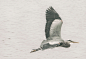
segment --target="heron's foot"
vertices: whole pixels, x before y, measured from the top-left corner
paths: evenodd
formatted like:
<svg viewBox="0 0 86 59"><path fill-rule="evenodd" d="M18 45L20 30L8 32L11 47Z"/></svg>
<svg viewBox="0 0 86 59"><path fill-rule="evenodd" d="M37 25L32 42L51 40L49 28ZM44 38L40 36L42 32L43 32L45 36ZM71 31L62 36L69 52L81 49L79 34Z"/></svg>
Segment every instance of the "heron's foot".
<svg viewBox="0 0 86 59"><path fill-rule="evenodd" d="M35 52L37 51L35 49L30 52L30 53Z"/></svg>
<svg viewBox="0 0 86 59"><path fill-rule="evenodd" d="M41 48L37 48L39 49L34 49L29 53L35 52L41 50Z"/></svg>

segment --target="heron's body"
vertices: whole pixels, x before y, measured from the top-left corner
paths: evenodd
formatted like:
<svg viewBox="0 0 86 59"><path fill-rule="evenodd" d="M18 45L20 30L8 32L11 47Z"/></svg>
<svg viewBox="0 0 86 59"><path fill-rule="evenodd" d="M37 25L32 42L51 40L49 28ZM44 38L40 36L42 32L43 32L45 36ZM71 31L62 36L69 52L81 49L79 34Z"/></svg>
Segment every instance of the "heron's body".
<svg viewBox="0 0 86 59"><path fill-rule="evenodd" d="M62 20L59 19L56 19L52 23L50 27L50 31L49 31L50 36L48 38L46 38L47 40L43 40L43 42L41 43L41 46L40 46L43 50L45 47L44 46L47 45L49 48L52 48L54 44L58 44L59 42L64 42L64 40L61 38L61 26L62 26L62 24L63 23ZM49 47L51 45L51 47ZM48 46L49 45L49 46Z"/></svg>
<svg viewBox="0 0 86 59"><path fill-rule="evenodd" d="M46 40L43 40L40 46L41 47L30 52L34 52L39 50L43 50L51 48L60 47L58 46L63 47L67 47L65 48L70 47L70 42L74 42L75 41L67 40L69 41L64 41L61 37L61 29L63 22L62 20L56 11L51 7L50 8L49 7L47 11L46 9L46 25L45 30ZM77 43L77 42L76 41L76 43Z"/></svg>

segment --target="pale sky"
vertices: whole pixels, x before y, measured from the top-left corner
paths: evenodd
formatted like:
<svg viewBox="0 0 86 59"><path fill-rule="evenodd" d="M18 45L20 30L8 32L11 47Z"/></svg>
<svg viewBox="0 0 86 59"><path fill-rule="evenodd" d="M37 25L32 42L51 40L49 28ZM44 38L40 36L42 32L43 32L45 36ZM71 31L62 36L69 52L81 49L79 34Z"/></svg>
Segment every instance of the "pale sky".
<svg viewBox="0 0 86 59"><path fill-rule="evenodd" d="M0 0L0 53L0 59L59 59L70 59L85 59L86 57L86 46L85 48L86 43L85 39L86 35L86 14L86 0ZM43 40L45 40L45 25L46 21L45 14L46 9L50 6L51 6L55 9L62 19L63 21L62 29L61 34L62 38L65 40L69 39L72 40L80 42L79 44L75 44L71 45L71 47L66 49L64 48L57 48L49 50L42 51L36 52L32 54L28 53L33 49L38 48Z"/></svg>

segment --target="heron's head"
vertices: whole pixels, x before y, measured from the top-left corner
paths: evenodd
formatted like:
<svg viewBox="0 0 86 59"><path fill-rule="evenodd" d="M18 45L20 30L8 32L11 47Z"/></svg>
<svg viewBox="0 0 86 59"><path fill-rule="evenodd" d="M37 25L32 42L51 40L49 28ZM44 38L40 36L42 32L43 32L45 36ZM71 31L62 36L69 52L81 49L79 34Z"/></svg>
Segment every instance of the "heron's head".
<svg viewBox="0 0 86 59"><path fill-rule="evenodd" d="M80 42L76 42L71 40L67 40L67 42L72 43L78 43Z"/></svg>

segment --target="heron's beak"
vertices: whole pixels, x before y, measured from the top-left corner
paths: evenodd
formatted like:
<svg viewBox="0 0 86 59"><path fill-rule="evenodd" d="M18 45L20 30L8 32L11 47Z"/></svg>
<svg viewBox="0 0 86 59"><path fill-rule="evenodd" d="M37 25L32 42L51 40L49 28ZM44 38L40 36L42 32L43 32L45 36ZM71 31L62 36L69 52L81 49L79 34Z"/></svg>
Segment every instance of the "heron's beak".
<svg viewBox="0 0 86 59"><path fill-rule="evenodd" d="M74 41L71 43L80 43L78 42L74 42Z"/></svg>

